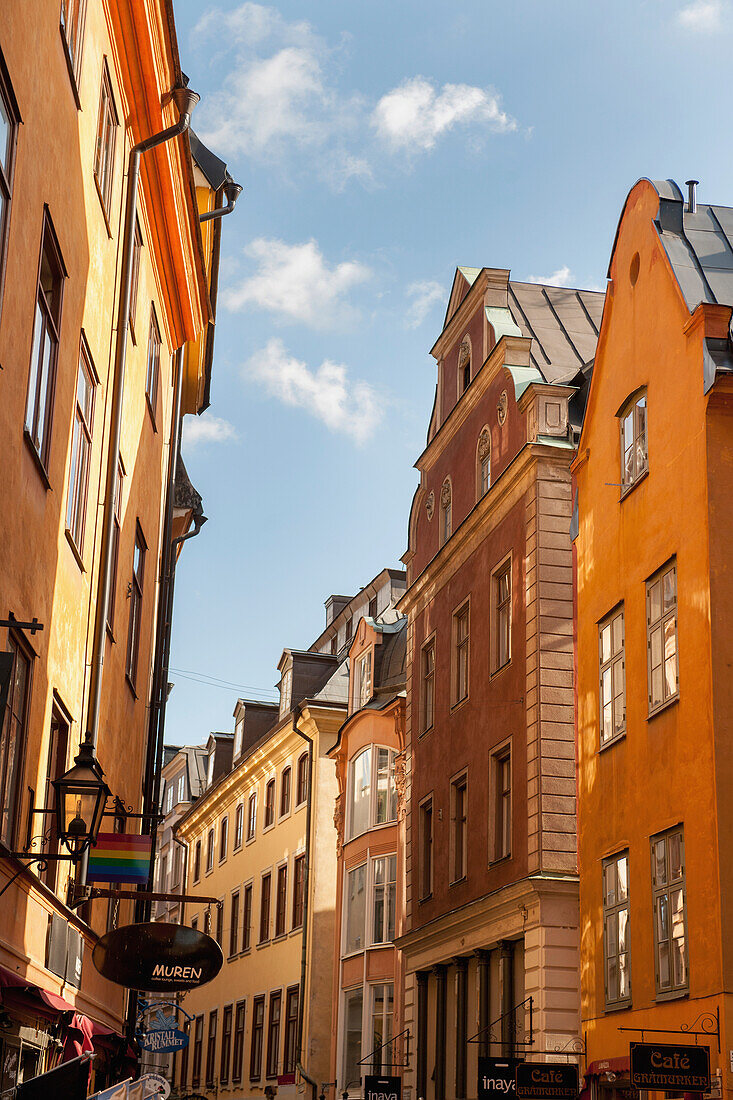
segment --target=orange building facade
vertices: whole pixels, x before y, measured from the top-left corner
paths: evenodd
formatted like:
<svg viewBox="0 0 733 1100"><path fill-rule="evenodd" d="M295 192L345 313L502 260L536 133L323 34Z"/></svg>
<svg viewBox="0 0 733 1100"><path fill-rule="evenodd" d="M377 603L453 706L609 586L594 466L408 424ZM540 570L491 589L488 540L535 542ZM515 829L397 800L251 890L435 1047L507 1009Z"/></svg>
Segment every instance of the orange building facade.
<svg viewBox="0 0 733 1100"><path fill-rule="evenodd" d="M53 809L52 781L68 770L87 731L95 733L96 753L119 812L102 829L141 830L125 811L140 810L151 697L164 532L179 536L191 526L193 494L176 494L172 478L180 414L199 412L207 401L213 318L210 293L216 256L216 223L199 226L199 215L221 199L194 164L185 132L143 154L137 195L130 303L123 340L127 360L121 377L116 354L129 153L134 144L180 121L180 103L170 92L183 84L169 0L62 0L0 6L0 504L4 518L0 549L0 638L6 672L0 717L0 780L3 810L0 831L0 1067L0 1091L41 1073L56 1061L74 1028L79 1042L85 1029L99 1050L93 1083L102 1088L122 1069L126 991L105 981L92 966L91 951L99 935L132 917L131 903L104 899L71 908L74 871L70 862L28 863L10 853L59 854L53 818L32 811ZM113 563L109 601L100 600L105 525ZM121 397L119 449L113 447L116 379ZM101 657L98 723L89 697ZM43 629L33 632L21 625L36 619Z"/></svg>
<svg viewBox="0 0 733 1100"><path fill-rule="evenodd" d="M404 1029L402 957L393 940L404 931L404 744L406 619L383 623L371 618L362 618L350 650L350 712L329 755L335 760L338 785L335 819L338 828L334 975L332 1000L334 1021L330 1073L337 1094L363 1095L363 1078L367 1075L400 1074L410 1052Z"/></svg>
<svg viewBox="0 0 733 1100"><path fill-rule="evenodd" d="M630 192L621 217L610 262L608 292L576 464L578 533L575 542L577 593L578 826L580 875L582 1025L586 1043L586 1084L594 1098L629 1095L629 1043L645 1037L668 1043L705 1043L710 1049L714 1096L733 1087L728 1051L733 1045L730 996L733 961L729 920L733 889L729 863L733 828L731 722L733 689L725 630L733 600L730 572L733 380L729 330L733 300L733 209L697 205L693 188L686 200L675 183L640 180Z"/></svg>

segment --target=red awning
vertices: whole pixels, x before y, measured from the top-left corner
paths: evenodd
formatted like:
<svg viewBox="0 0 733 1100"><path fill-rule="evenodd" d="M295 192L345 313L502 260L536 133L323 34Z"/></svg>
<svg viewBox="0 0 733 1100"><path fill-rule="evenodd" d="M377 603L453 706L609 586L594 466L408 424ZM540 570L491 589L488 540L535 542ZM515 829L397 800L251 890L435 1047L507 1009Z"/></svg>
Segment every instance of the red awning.
<svg viewBox="0 0 733 1100"><path fill-rule="evenodd" d="M27 979L1 965L0 966L0 988L16 987L17 988L28 988L30 984Z"/></svg>
<svg viewBox="0 0 733 1100"><path fill-rule="evenodd" d="M74 1012L74 1006L59 995L39 988L38 993L40 997L46 1004L60 1012Z"/></svg>
<svg viewBox="0 0 733 1100"><path fill-rule="evenodd" d="M621 1073L626 1073L630 1072L630 1060L628 1055L626 1056L596 1060L591 1063L585 1071L585 1076L597 1076L602 1073L606 1072Z"/></svg>

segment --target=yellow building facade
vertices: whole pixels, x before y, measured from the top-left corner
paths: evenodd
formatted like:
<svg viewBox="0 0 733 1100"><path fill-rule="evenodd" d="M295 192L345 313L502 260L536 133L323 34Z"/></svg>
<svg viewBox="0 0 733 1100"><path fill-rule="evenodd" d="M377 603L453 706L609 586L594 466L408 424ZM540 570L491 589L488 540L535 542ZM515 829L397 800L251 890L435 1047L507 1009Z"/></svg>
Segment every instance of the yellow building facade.
<svg viewBox="0 0 733 1100"><path fill-rule="evenodd" d="M43 1L33 5L3 4L0 11L0 489L4 521L0 549L0 648L10 669L0 691L0 776L3 810L0 832L0 978L5 1012L0 1023L0 1091L44 1071L59 1058L59 1013L72 1010L99 1043L95 1085L101 1088L122 1069L126 991L105 981L92 966L91 952L99 934L131 917L131 904L102 900L71 908L72 864L50 860L46 868L27 857L60 854L53 818L53 782L70 767L81 741L90 737L120 814L102 826L138 832L141 824L126 814L139 809L152 686L160 567L181 413L198 413L207 399L212 337L211 278L216 266L216 232L210 225L202 236L198 215L222 200L193 164L186 132L141 153L127 317L118 338L130 153L134 145L181 121L181 100L172 91L183 87L170 0ZM180 500L171 517L170 534L181 534L190 524L191 508ZM106 550L112 561L108 600L103 600Z"/></svg>

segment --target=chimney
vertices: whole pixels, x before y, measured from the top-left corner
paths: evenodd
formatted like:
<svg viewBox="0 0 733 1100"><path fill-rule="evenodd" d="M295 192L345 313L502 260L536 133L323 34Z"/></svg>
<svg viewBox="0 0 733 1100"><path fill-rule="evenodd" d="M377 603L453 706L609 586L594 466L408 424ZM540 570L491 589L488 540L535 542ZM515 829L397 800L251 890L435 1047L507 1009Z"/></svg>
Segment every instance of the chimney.
<svg viewBox="0 0 733 1100"><path fill-rule="evenodd" d="M698 180L690 180L686 181L686 185L688 188L688 195L687 212L693 214L697 213L696 196L696 188L699 182Z"/></svg>

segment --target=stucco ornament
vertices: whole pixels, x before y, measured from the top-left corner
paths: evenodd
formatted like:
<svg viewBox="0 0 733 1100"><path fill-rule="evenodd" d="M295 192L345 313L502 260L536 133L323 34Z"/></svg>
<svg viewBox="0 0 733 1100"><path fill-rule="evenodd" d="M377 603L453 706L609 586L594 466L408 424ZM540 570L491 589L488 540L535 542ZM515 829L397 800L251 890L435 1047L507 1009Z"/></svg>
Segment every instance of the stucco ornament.
<svg viewBox="0 0 733 1100"><path fill-rule="evenodd" d="M344 823L343 800L342 795L340 794L336 797L334 809L334 824L337 834L337 855L340 859L342 853L343 843Z"/></svg>
<svg viewBox="0 0 733 1100"><path fill-rule="evenodd" d="M451 497L452 491L450 478L446 477L441 488L441 507L447 507L451 502Z"/></svg>
<svg viewBox="0 0 733 1100"><path fill-rule="evenodd" d="M458 365L459 371L470 358L470 344L468 338L465 336L460 346L458 360Z"/></svg>
<svg viewBox="0 0 733 1100"><path fill-rule="evenodd" d="M397 819L401 821L405 818L406 808L407 784L405 755L403 751L396 756L395 763L395 786L397 797Z"/></svg>
<svg viewBox="0 0 733 1100"><path fill-rule="evenodd" d="M429 522L433 518L435 507L435 495L433 490L431 490L427 497L426 504L426 511Z"/></svg>
<svg viewBox="0 0 733 1100"><path fill-rule="evenodd" d="M478 444L478 454L480 459L483 460L490 454L491 444L490 432L488 426L485 426L480 433Z"/></svg>
<svg viewBox="0 0 733 1100"><path fill-rule="evenodd" d="M497 406L497 416L499 424L503 425L507 417L508 401L507 391L506 390L501 393Z"/></svg>

